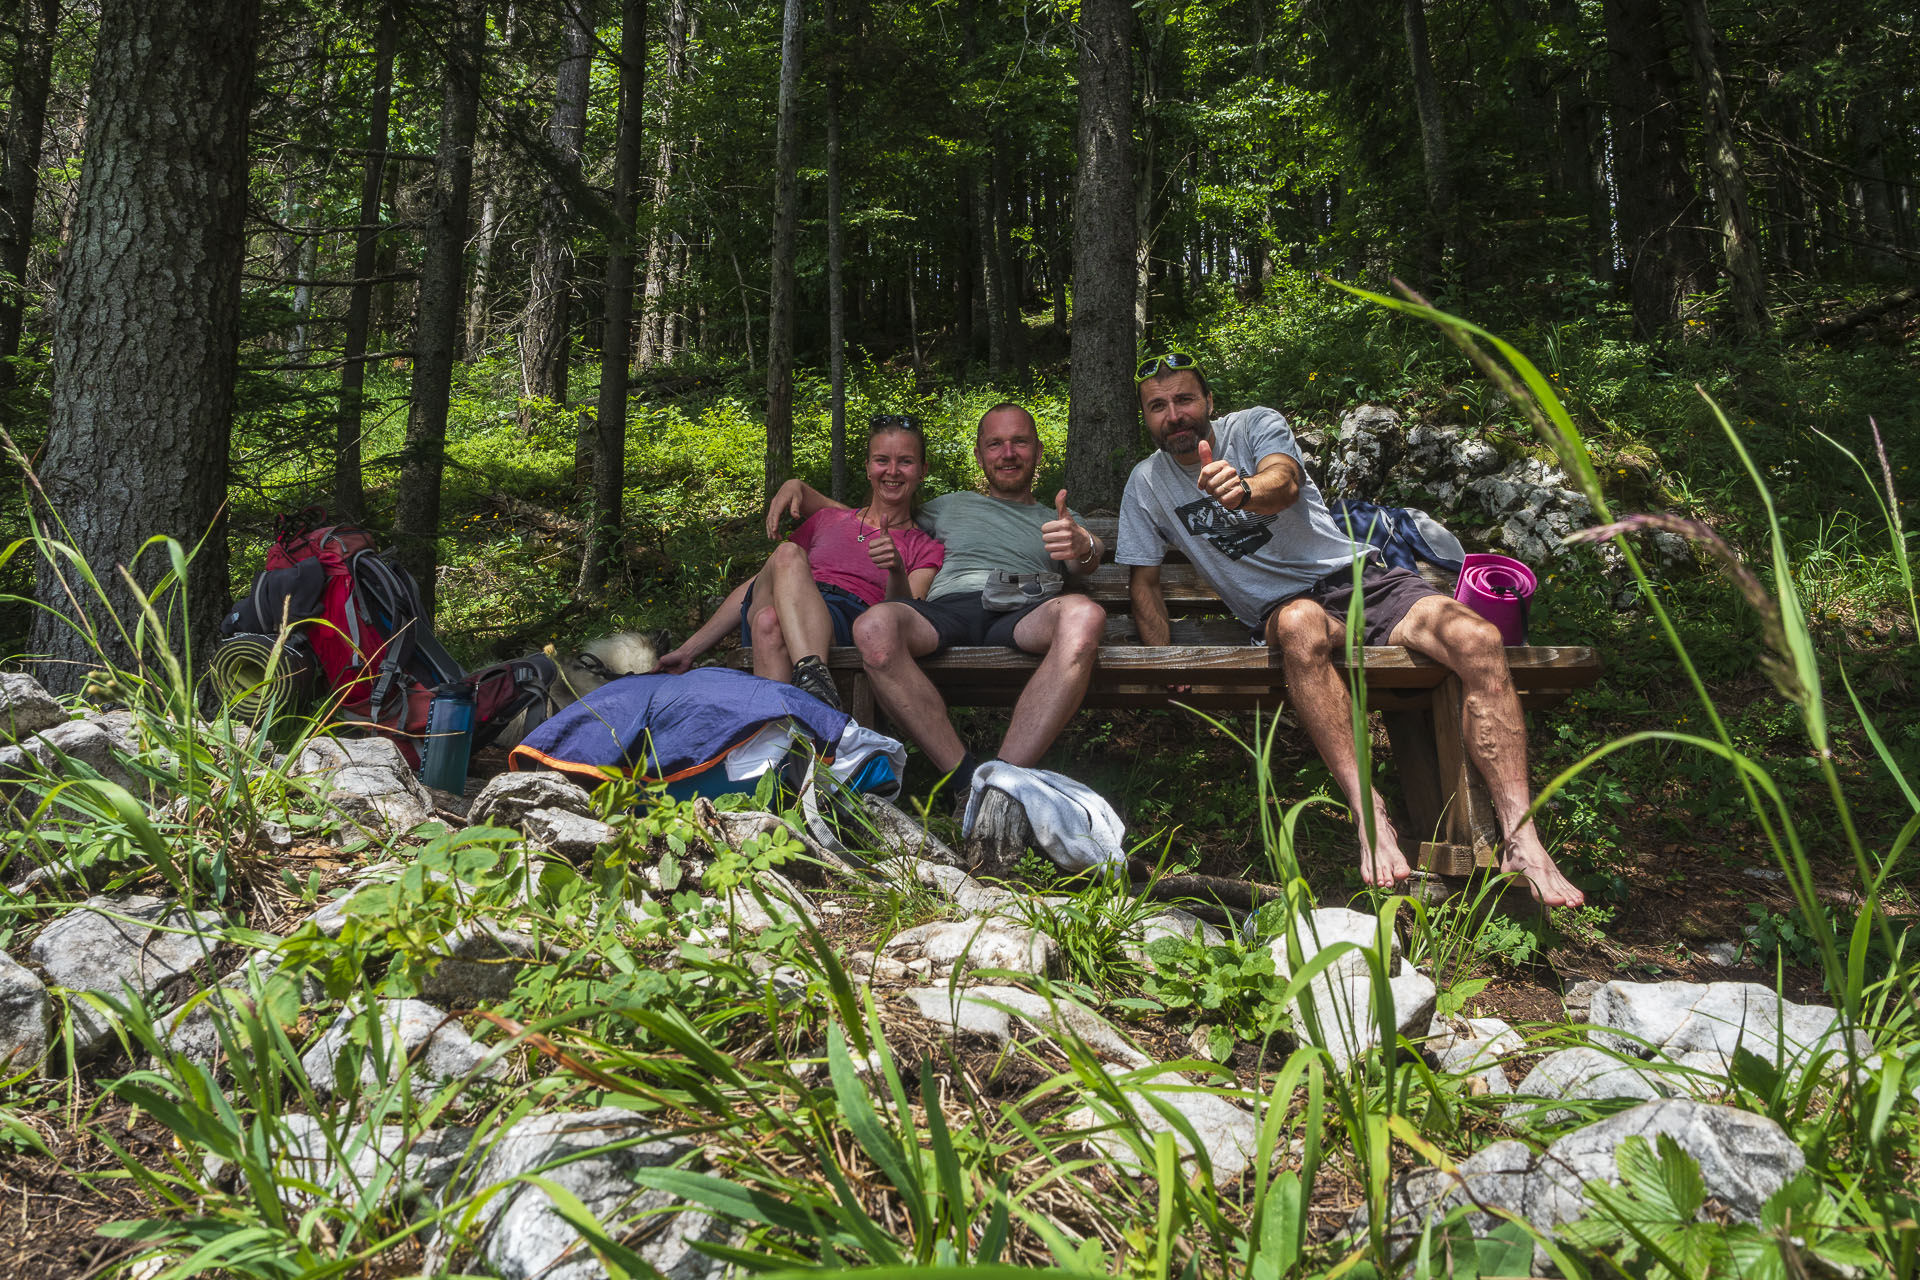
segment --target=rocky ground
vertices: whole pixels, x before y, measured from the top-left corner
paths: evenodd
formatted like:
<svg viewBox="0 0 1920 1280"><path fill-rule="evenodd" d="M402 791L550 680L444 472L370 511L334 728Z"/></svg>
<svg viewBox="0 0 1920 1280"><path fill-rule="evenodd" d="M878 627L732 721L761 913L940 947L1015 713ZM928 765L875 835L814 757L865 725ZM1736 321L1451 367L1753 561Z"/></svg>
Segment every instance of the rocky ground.
<svg viewBox="0 0 1920 1280"><path fill-rule="evenodd" d="M1200 902L1121 912L1089 970L1086 898L976 879L942 841L889 805L871 802L859 858L842 856L775 814L696 803L640 822L613 815L560 774L502 774L462 797L427 792L385 740L312 740L288 756L229 732L209 757L225 788L263 777L284 789L224 836L231 866L224 896L155 864L134 823L117 857L72 857L74 824L36 807L56 778L107 778L182 841L218 788L168 795L167 752L126 712L73 716L20 676L7 676L1 768L20 830L0 974L0 1059L22 1076L5 1113L17 1153L0 1158L0 1222L18 1212L16 1264L39 1276L88 1275L134 1253L91 1232L113 1218L186 1216L192 1208L104 1171L168 1159L179 1142L123 1103L127 1080L151 1063L172 1080L245 1082L235 1027L283 1036L299 1067L265 1152L228 1155L289 1208L348 1195L378 1198L404 1217L458 1226L404 1234L383 1257L382 1271L458 1266L508 1277L606 1276L569 1206L602 1222L638 1224L626 1237L646 1263L677 1279L720 1274L725 1264L695 1246L746 1240L744 1225L674 1192L659 1170L724 1170L740 1158L724 1141L605 1102L621 1092L577 1040L554 1040L521 1022L542 983L613 981L639 957L681 996L730 981L794 1029L728 1041L727 1072L761 1061L796 1089L851 1073L881 1092L927 1067L909 1110L926 1115L925 1087L1017 1103L1036 1125L1079 1145L1095 1161L1084 1187L1145 1175L1155 1133L1168 1133L1188 1175L1244 1187L1264 1149L1283 1167L1299 1154L1261 1143L1275 1072L1296 1047L1317 1047L1328 1072L1363 1079L1381 1070L1382 1036L1423 1059L1437 1089L1478 1117L1453 1175L1397 1158L1389 1231L1405 1234L1463 1204L1481 1232L1510 1212L1549 1236L1589 1214L1592 1183L1618 1182L1621 1141L1667 1135L1696 1161L1715 1211L1749 1222L1806 1161L1785 1129L1747 1106L1737 1053L1784 1079L1818 1077L1875 1048L1862 1033L1843 1043L1833 1009L1747 981L1506 980L1462 1002L1438 985L1431 939L1410 958L1404 911L1383 945L1377 916L1337 905L1237 915ZM1098 978L1170 966L1188 939L1225 955L1271 957L1277 1031L1205 1061L1207 1035ZM1337 1155L1314 1191L1316 1240L1368 1227L1357 1167ZM435 1100L435 1114L385 1122L394 1092ZM631 916L555 923L555 900ZM585 892L617 871L631 887L612 899ZM1057 1206L1064 1228L1098 1218L1068 1199ZM841 1026L821 1040L819 1009L838 1002ZM472 1101L522 1096L511 1108Z"/></svg>

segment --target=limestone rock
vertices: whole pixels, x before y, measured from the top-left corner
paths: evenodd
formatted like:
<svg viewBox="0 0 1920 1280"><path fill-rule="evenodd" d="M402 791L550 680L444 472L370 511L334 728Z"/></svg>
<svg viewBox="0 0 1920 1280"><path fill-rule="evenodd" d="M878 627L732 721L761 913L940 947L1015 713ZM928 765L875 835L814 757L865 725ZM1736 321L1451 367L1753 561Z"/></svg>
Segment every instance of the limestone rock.
<svg viewBox="0 0 1920 1280"><path fill-rule="evenodd" d="M273 980L269 959L255 954L211 990L194 997L166 1016L160 1025L170 1050L210 1069L219 1065L225 1055L215 1015L235 1016L251 1010L252 986ZM300 979L300 1000L303 1005L318 1003L324 996L324 987L320 980L308 974Z"/></svg>
<svg viewBox="0 0 1920 1280"><path fill-rule="evenodd" d="M1226 938L1224 933L1217 927L1184 910L1171 908L1141 922L1139 942L1142 946L1164 937L1177 937L1183 940L1192 939L1198 929L1202 943L1209 946L1224 945Z"/></svg>
<svg viewBox="0 0 1920 1280"><path fill-rule="evenodd" d="M1089 1093L1087 1106L1073 1110L1063 1121L1072 1129L1106 1129L1088 1134L1087 1142L1116 1165L1142 1170L1150 1167L1151 1147L1138 1152L1124 1132L1137 1129L1151 1144L1151 1134L1171 1131L1183 1159L1195 1159L1193 1146L1161 1109L1170 1109L1185 1118L1203 1148L1216 1186L1232 1182L1247 1170L1258 1150L1259 1124L1255 1115L1214 1091L1196 1089L1180 1075L1170 1073L1150 1079L1115 1083L1131 1114L1130 1120L1104 1096Z"/></svg>
<svg viewBox="0 0 1920 1280"><path fill-rule="evenodd" d="M1577 1046L1546 1055L1532 1069L1521 1084L1521 1092L1534 1098L1572 1100L1638 1099L1657 1100L1676 1093L1673 1082L1654 1069L1592 1047ZM1510 1122L1523 1119L1542 1124L1555 1124L1574 1114L1564 1108L1542 1107L1535 1103L1515 1102L1506 1107L1502 1117Z"/></svg>
<svg viewBox="0 0 1920 1280"><path fill-rule="evenodd" d="M52 984L76 992L93 992L124 1002L129 987L138 998L147 996L212 957L222 920L215 914L188 911L160 899L145 896L91 897L80 907L49 924L34 941L29 954ZM83 1058L106 1047L114 1039L113 1020L89 1002L76 998L70 1003L76 1053Z"/></svg>
<svg viewBox="0 0 1920 1280"><path fill-rule="evenodd" d="M66 710L32 677L23 673L0 673L0 742L17 742L60 724L69 719Z"/></svg>
<svg viewBox="0 0 1920 1280"><path fill-rule="evenodd" d="M804 893L778 872L766 870L755 874L758 893L744 886L730 890L725 900L735 926L757 935L779 924L800 924L803 920L818 925L819 917Z"/></svg>
<svg viewBox="0 0 1920 1280"><path fill-rule="evenodd" d="M509 997L525 964L541 955L541 944L532 936L477 919L463 923L441 940L435 951L445 956L423 983L420 998L428 1002L466 1008L502 1001Z"/></svg>
<svg viewBox="0 0 1920 1280"><path fill-rule="evenodd" d="M929 860L951 867L960 866L961 860L957 853L888 801L868 793L861 796L871 828L876 850L887 856Z"/></svg>
<svg viewBox="0 0 1920 1280"><path fill-rule="evenodd" d="M313 738L302 750L288 776L313 779L324 787L328 804L370 838L381 839L403 833L427 821L432 812L431 799L395 745L383 737L359 739Z"/></svg>
<svg viewBox="0 0 1920 1280"><path fill-rule="evenodd" d="M1549 1233L1586 1215L1590 1207L1584 1192L1586 1182L1619 1183L1617 1147L1628 1136L1639 1135L1653 1144L1661 1133L1669 1136L1698 1163L1708 1195L1724 1203L1737 1219L1755 1221L1765 1200L1805 1167L1804 1154L1780 1126L1766 1117L1685 1099L1666 1099L1646 1103L1563 1136L1538 1154L1516 1141L1498 1142L1460 1163L1453 1178L1436 1170L1421 1170L1396 1183L1389 1200L1390 1235L1403 1244L1426 1223L1437 1222L1456 1206L1504 1210ZM1500 1219L1486 1211L1471 1212L1467 1222L1477 1236L1491 1231ZM1363 1207L1348 1224L1350 1231L1366 1229ZM1545 1264L1545 1252L1535 1248L1535 1265Z"/></svg>
<svg viewBox="0 0 1920 1280"><path fill-rule="evenodd" d="M502 773L487 781L472 801L467 816L470 825L493 825L519 829L522 819L534 810L558 810L589 818L592 813L591 797L583 787L557 770Z"/></svg>
<svg viewBox="0 0 1920 1280"><path fill-rule="evenodd" d="M997 969L1038 976L1058 976L1063 972L1062 959L1054 940L1034 929L998 919L955 922L945 921L920 925L895 935L884 946L881 953L903 961L930 960L934 977L946 976L956 970Z"/></svg>
<svg viewBox="0 0 1920 1280"><path fill-rule="evenodd" d="M904 860L905 868L914 881L939 893L967 915L981 917L997 914L1016 898L1014 891L985 885L958 867L920 858Z"/></svg>
<svg viewBox="0 0 1920 1280"><path fill-rule="evenodd" d="M1380 1044L1379 1023L1373 1012L1372 980L1365 976L1336 976L1331 969L1311 981L1292 1011L1298 1039L1325 1047L1339 1070L1344 1070ZM1406 965L1389 982L1398 1036L1418 1037L1429 1027L1437 1000L1437 989L1430 977ZM1309 1002L1318 1025L1317 1034L1306 1013Z"/></svg>
<svg viewBox="0 0 1920 1280"><path fill-rule="evenodd" d="M457 1179L447 1194L484 1190L532 1172L568 1190L616 1238L623 1239L668 1280L718 1280L729 1267L694 1250L692 1241L725 1242L735 1237L732 1227L704 1212L680 1209L682 1203L666 1193L636 1186L632 1174L641 1169L698 1163L696 1144L682 1139L643 1141L617 1146L646 1135L645 1123L632 1112L609 1108L584 1113L536 1115L523 1120L488 1145L474 1175ZM507 1186L479 1209L478 1247L495 1275L507 1280L602 1280L609 1274L542 1188L524 1183Z"/></svg>
<svg viewBox="0 0 1920 1280"><path fill-rule="evenodd" d="M282 1116L287 1138L279 1169L289 1176L278 1183L289 1207L299 1213L324 1202L361 1202L373 1192L380 1203L409 1205L442 1188L452 1179L472 1145L474 1130L462 1126L428 1130L411 1135L402 1126L336 1122L331 1132L323 1121L300 1112Z"/></svg>
<svg viewBox="0 0 1920 1280"><path fill-rule="evenodd" d="M1481 1091L1491 1094L1507 1094L1513 1091L1502 1061L1504 1057L1524 1051L1524 1040L1501 1019L1460 1018L1454 1026L1444 1028L1423 1046L1423 1050L1436 1069L1444 1073L1468 1077L1469 1085L1478 1080Z"/></svg>
<svg viewBox="0 0 1920 1280"><path fill-rule="evenodd" d="M1302 968L1321 951L1340 943L1350 943L1363 950L1371 950L1378 942L1378 920L1374 915L1338 907L1316 909L1295 921L1293 931L1298 940ZM1349 951L1333 961L1324 974L1328 977L1365 977L1370 971L1364 956ZM1289 938L1283 934L1270 943L1277 973L1290 976L1294 971L1289 955ZM1401 952L1397 935L1390 934L1390 961Z"/></svg>
<svg viewBox="0 0 1920 1280"><path fill-rule="evenodd" d="M1828 1007L1794 1004L1759 984L1724 982L1704 985L1679 981L1646 984L1610 981L1594 995L1589 1018L1597 1027L1589 1035L1597 1045L1644 1057L1659 1051L1669 1057L1696 1051L1714 1051L1730 1058L1737 1045L1770 1060L1783 1048L1788 1059L1804 1058L1815 1051L1838 1052L1845 1050L1835 1029L1836 1011ZM1861 1053L1871 1052L1872 1045L1862 1033L1857 1040Z"/></svg>
<svg viewBox="0 0 1920 1280"><path fill-rule="evenodd" d="M116 753L114 739L102 726L91 720L67 720L26 738L17 745L0 747L0 778L20 778L36 776L68 777L67 760L76 761L88 767L107 781L131 790L136 784Z"/></svg>
<svg viewBox="0 0 1920 1280"><path fill-rule="evenodd" d="M431 1086L466 1075L480 1066L488 1053L440 1009L420 1000L382 1000L379 1005L380 1039L388 1069L379 1071L372 1045L363 1046L359 1076L362 1086L377 1087L383 1075L389 1080L423 1044L425 1049L414 1057L414 1079L422 1085ZM351 1011L342 1015L300 1059L315 1090L328 1094L337 1088L336 1063L350 1040L355 1017ZM497 1075L501 1064L496 1062L485 1074Z"/></svg>
<svg viewBox="0 0 1920 1280"><path fill-rule="evenodd" d="M1002 1045L1017 1037L1056 1043L1075 1039L1104 1060L1132 1069L1151 1065L1153 1061L1099 1014L1076 1001L1060 996L1048 997L1018 988L1005 986L950 987L946 984L908 991L905 995L924 1019L947 1034L965 1033L985 1036Z"/></svg>
<svg viewBox="0 0 1920 1280"><path fill-rule="evenodd" d="M0 951L0 1077L11 1076L36 1065L45 1057L49 1044L51 1001L44 984L30 971Z"/></svg>
<svg viewBox="0 0 1920 1280"><path fill-rule="evenodd" d="M521 821L522 828L529 841L575 862L590 861L599 848L616 840L618 835L614 828L591 817L556 808L540 808L526 812Z"/></svg>

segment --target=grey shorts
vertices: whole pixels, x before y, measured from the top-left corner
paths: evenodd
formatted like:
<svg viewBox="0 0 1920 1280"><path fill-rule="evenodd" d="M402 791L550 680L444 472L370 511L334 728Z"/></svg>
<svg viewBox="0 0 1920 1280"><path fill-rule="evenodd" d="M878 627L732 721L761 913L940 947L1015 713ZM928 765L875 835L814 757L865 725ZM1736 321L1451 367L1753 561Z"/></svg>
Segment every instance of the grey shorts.
<svg viewBox="0 0 1920 1280"><path fill-rule="evenodd" d="M1363 617L1361 644L1372 646L1389 645L1392 632L1418 601L1429 596L1445 596L1416 571L1368 564L1363 570L1361 586ZM1274 611L1298 599L1314 600L1333 618L1344 625L1354 592L1351 569L1343 568L1320 579L1307 590L1273 604L1262 617L1256 640L1265 641L1268 622Z"/></svg>

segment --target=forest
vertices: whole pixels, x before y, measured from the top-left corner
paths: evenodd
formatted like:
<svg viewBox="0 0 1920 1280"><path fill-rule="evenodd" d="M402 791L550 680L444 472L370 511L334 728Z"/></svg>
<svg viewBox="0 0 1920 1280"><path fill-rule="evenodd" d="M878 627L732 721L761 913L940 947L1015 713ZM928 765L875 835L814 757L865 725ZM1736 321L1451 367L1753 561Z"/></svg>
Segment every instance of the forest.
<svg viewBox="0 0 1920 1280"><path fill-rule="evenodd" d="M11 478L0 511L0 1221L20 1223L5 1276L669 1276L952 1268L1120 1276L1910 1277L1920 1273L1920 965L1910 844L1920 832L1920 608L1906 529L1920 405L1920 61L1910 6L1691 0L997 0L0 0L0 442ZM1125 819L1133 885L1071 874L1035 851L988 876L945 811L947 764L914 745L893 816L825 848L800 797L767 784L715 802L629 776L515 794L504 748L478 755L465 797L425 790L405 764L365 799L361 740L327 706L240 711L206 682L220 627L292 520L361 525L419 585L423 624L471 668L633 631L673 651L773 552L768 506L793 478L856 508L868 495L869 420L909 414L925 425L921 500L982 489L975 423L1008 402L1031 412L1041 453L1028 495L1112 524L1134 464L1155 454L1135 371L1170 352L1203 368L1218 410L1278 409L1327 495L1431 511L1471 550L1517 555L1537 574L1527 644L1592 657L1595 680L1523 702L1537 829L1582 901L1550 910L1492 872L1424 893L1363 878L1348 803L1289 704L1085 707L1033 761L1090 785ZM1395 806L1417 809L1411 762L1366 693L1349 743ZM131 968L71 969L88 921L151 931ZM986 696L949 721L984 757L1010 718Z"/></svg>

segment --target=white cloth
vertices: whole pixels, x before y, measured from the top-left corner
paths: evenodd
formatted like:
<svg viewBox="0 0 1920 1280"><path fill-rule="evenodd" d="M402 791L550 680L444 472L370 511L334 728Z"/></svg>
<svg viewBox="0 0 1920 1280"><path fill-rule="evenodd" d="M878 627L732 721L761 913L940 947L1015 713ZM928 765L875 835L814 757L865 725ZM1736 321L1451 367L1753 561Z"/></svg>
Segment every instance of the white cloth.
<svg viewBox="0 0 1920 1280"><path fill-rule="evenodd" d="M841 784L849 783L866 763L877 755L886 757L891 766L894 782L891 788L879 788L884 795L896 795L906 767L906 750L901 742L864 727L850 718L835 747L828 769ZM723 766L730 781L748 781L756 779L785 760L800 731L791 717L782 718L768 722L754 735L728 753Z"/></svg>
<svg viewBox="0 0 1920 1280"><path fill-rule="evenodd" d="M1082 783L1055 772L1020 767L995 760L981 765L976 771L961 830L971 835L985 790L1001 790L1021 805L1034 832L1034 842L1060 867L1073 871L1125 866L1124 824L1106 799Z"/></svg>

